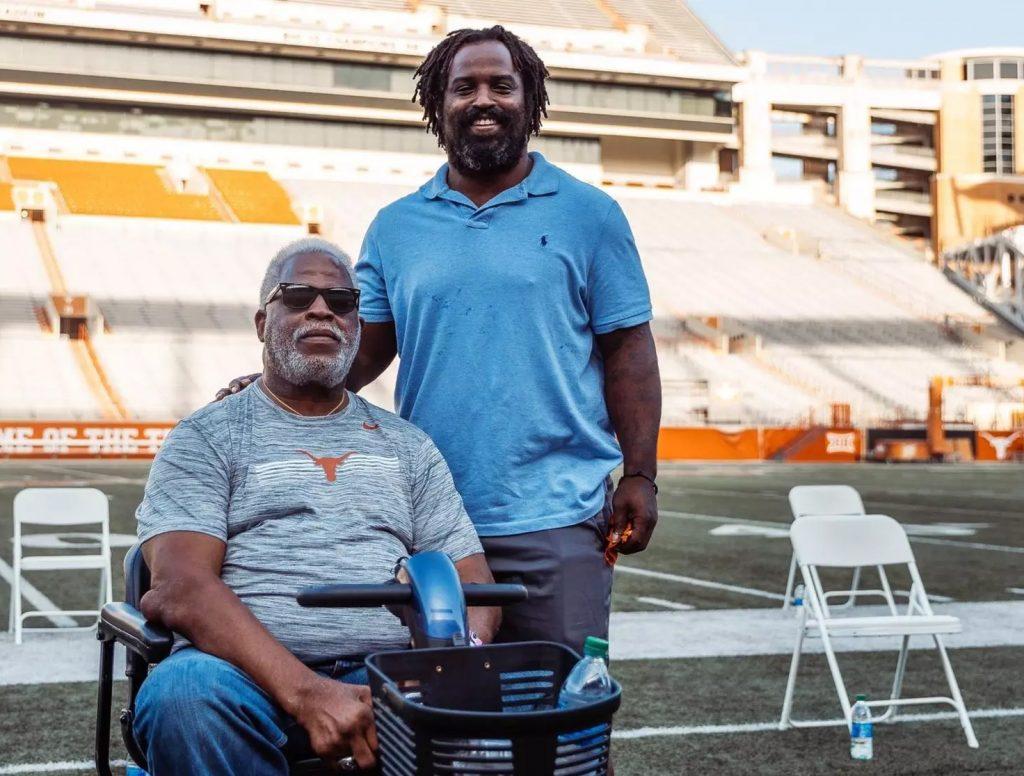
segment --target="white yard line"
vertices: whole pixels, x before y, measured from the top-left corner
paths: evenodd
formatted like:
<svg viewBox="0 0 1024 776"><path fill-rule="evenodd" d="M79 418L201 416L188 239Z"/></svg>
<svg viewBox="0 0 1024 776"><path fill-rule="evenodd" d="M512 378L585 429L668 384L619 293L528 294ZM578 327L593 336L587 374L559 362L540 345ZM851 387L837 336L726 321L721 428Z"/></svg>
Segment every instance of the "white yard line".
<svg viewBox="0 0 1024 776"><path fill-rule="evenodd" d="M21 590L23 597L29 601L37 610L50 611L59 610L58 606L21 575ZM50 620L55 626L66 627L76 626L77 622L73 618L63 615L47 615L46 619ZM0 557L0 575L13 589L14 569Z"/></svg>
<svg viewBox="0 0 1024 776"><path fill-rule="evenodd" d="M666 494L684 497L689 493L701 495L718 496L729 498L769 498L784 501L788 498L786 494L773 491L731 491L697 487L693 488L675 483L665 483L662 487ZM917 504L873 498L869 500L872 505L884 505L910 510L925 511L960 512L968 515L989 514L1008 514L1015 517L1018 513L1015 508L1016 501L1010 498L1011 506L1006 508L978 507L974 508L947 506L937 507L925 504ZM909 494L936 496L934 492L915 492L909 492ZM955 494L961 496L966 494L959 491Z"/></svg>
<svg viewBox="0 0 1024 776"><path fill-rule="evenodd" d="M1010 546L973 542L968 542L944 539L919 537L910 536L910 541L917 543L931 544L960 547L971 549L994 551L1015 554L1024 554L1024 548Z"/></svg>
<svg viewBox="0 0 1024 776"><path fill-rule="evenodd" d="M44 462L27 463L28 468L41 470L49 474L65 475L70 474L77 475L76 480L86 479L95 484L146 484L146 478L137 478L105 473L91 469L74 467L62 464L52 464ZM30 483L26 483L27 488Z"/></svg>
<svg viewBox="0 0 1024 776"><path fill-rule="evenodd" d="M27 763L4 766L0 766L0 775L17 774L75 772L88 771L94 772L95 764L93 760L83 760L81 761L64 761L41 763ZM113 767L124 767L129 763L123 759L110 762Z"/></svg>
<svg viewBox="0 0 1024 776"><path fill-rule="evenodd" d="M613 660L680 659L792 654L798 623L794 612L775 607L766 608L677 611L613 612L610 629L611 656ZM946 645L951 648L1024 647L1024 599L994 602L935 604L936 613L958 617L963 628L962 632L946 636ZM872 638L837 638L833 645L841 652L896 651L900 642L899 636ZM934 645L926 637L912 637L910 644L912 650L933 649ZM805 643L805 652L821 652L821 640L816 638ZM885 614L885 607L864 606L866 616Z"/></svg>
<svg viewBox="0 0 1024 776"><path fill-rule="evenodd" d="M785 597L783 594L735 585L657 571L625 566L620 563L614 568L617 573L633 574L700 587L726 591L778 601L783 601Z"/></svg>
<svg viewBox="0 0 1024 776"><path fill-rule="evenodd" d="M612 735L613 739L626 740L655 737L674 737L692 735L707 735L778 731L778 720L769 722L734 724L683 726L646 727L629 730L613 731ZM968 716L973 719L1017 717L1024 716L1024 708L969 709ZM932 713L901 713L894 720L901 723L959 719L955 712L934 712ZM845 723L844 719L833 720L837 726Z"/></svg>
<svg viewBox="0 0 1024 776"><path fill-rule="evenodd" d="M690 605L659 598L649 597L637 597L637 601L677 611L689 611L695 608Z"/></svg>
<svg viewBox="0 0 1024 776"><path fill-rule="evenodd" d="M790 523L779 521L769 521L685 512L662 510L658 515L672 518L732 524L737 524L777 528L785 528ZM1024 547L1019 547L927 537L909 535L910 542L960 547L968 549L1003 552L1013 554L1024 554Z"/></svg>

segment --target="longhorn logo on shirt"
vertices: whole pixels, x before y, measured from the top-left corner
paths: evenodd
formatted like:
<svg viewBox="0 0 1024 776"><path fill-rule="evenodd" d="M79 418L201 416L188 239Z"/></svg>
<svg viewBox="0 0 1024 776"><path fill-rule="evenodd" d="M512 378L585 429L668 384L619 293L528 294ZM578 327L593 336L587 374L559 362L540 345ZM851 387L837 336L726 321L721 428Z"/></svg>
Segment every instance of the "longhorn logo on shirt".
<svg viewBox="0 0 1024 776"><path fill-rule="evenodd" d="M322 468L328 482L332 482L336 481L337 468L345 462L356 451L351 451L340 456L336 457L317 457L308 451L300 449L296 451L307 456L312 460L314 464Z"/></svg>

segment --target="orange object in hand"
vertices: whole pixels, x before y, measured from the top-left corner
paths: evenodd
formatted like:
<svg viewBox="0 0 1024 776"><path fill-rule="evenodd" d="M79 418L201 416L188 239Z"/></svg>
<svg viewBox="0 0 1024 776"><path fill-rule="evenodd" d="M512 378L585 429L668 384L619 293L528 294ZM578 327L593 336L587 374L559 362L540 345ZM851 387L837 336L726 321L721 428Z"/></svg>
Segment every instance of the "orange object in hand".
<svg viewBox="0 0 1024 776"><path fill-rule="evenodd" d="M618 547L630 538L633 530L631 525L627 525L625 529L617 536L611 531L607 538L607 545L604 554L605 562L610 566L614 566L618 558L619 554Z"/></svg>

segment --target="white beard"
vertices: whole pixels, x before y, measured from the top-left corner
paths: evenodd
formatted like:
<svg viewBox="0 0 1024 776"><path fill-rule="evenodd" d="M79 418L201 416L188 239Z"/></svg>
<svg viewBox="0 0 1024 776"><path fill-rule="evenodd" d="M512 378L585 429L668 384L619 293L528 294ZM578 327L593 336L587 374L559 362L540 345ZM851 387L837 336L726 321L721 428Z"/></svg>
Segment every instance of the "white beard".
<svg viewBox="0 0 1024 776"><path fill-rule="evenodd" d="M315 385L330 389L344 383L357 353L360 341L360 333L358 329L353 337L348 337L344 331L333 325L326 326L339 336L340 346L337 356L315 355L304 355L297 350L296 345L300 337L311 329L323 329L325 324L310 324L301 326L293 332L291 342L279 341L274 329L267 328L264 333L264 358L266 365L288 383L298 386Z"/></svg>

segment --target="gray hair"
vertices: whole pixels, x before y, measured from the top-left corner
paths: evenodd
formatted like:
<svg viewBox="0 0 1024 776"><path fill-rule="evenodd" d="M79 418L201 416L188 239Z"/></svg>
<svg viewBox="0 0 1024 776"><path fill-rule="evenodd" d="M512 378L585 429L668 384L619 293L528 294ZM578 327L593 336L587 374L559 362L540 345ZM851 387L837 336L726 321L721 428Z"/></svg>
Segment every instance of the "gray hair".
<svg viewBox="0 0 1024 776"><path fill-rule="evenodd" d="M281 281L285 266L293 258L299 255L310 253L322 254L332 259L337 266L345 270L350 277L353 287L359 288L352 260L345 251L335 244L321 237L311 236L294 240L281 248L268 265L261 285L259 303L261 310L267 297Z"/></svg>

